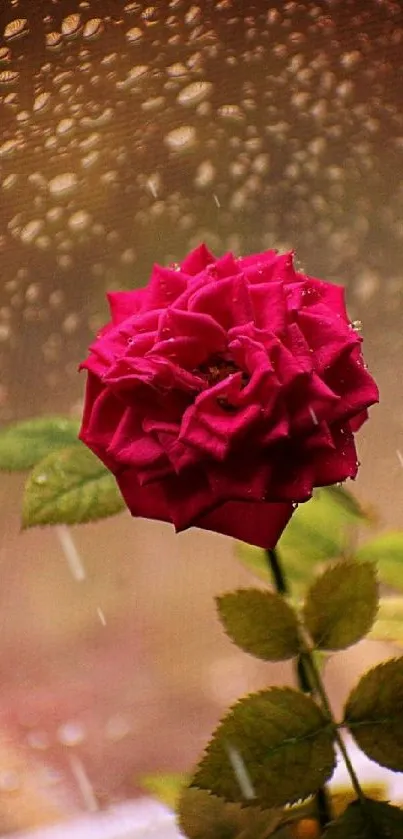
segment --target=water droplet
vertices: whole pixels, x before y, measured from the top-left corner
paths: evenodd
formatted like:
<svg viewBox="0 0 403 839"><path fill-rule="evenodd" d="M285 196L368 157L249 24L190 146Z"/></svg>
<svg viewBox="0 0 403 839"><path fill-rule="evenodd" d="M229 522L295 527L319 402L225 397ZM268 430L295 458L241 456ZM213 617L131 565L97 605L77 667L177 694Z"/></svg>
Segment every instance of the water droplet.
<svg viewBox="0 0 403 839"><path fill-rule="evenodd" d="M78 182L77 176L72 171L58 175L49 181L49 192L53 195L59 197L64 197L71 194L77 186Z"/></svg>
<svg viewBox="0 0 403 839"><path fill-rule="evenodd" d="M41 219L33 219L29 222L21 229L20 238L23 244L31 244L39 234L42 229L44 225L44 221Z"/></svg>
<svg viewBox="0 0 403 839"><path fill-rule="evenodd" d="M33 105L33 112L35 113L44 112L48 107L50 103L51 98L51 94L45 91L36 96Z"/></svg>
<svg viewBox="0 0 403 839"><path fill-rule="evenodd" d="M177 99L179 104L186 107L190 106L194 106L205 100L208 97L213 88L212 82L202 81L196 81L198 82L193 82L188 85L178 94Z"/></svg>
<svg viewBox="0 0 403 839"><path fill-rule="evenodd" d="M62 22L61 29L62 35L67 38L73 38L77 36L81 28L81 17L79 13L74 13L64 18Z"/></svg>
<svg viewBox="0 0 403 839"><path fill-rule="evenodd" d="M104 26L103 22L101 18L93 18L85 22L83 30L83 38L87 40L92 40L100 36L104 30Z"/></svg>
<svg viewBox="0 0 403 839"><path fill-rule="evenodd" d="M14 139L11 139L4 142L0 147L0 159L11 156L19 147L18 141Z"/></svg>
<svg viewBox="0 0 403 839"><path fill-rule="evenodd" d="M7 47L0 47L0 62L4 62L5 63L9 61L11 57L11 50Z"/></svg>
<svg viewBox="0 0 403 839"><path fill-rule="evenodd" d="M48 476L44 473L41 474L35 477L34 482L39 485L43 485L47 483L48 479Z"/></svg>
<svg viewBox="0 0 403 839"><path fill-rule="evenodd" d="M244 115L239 105L231 104L227 104L218 108L217 113L220 118L229 121L240 122L244 120Z"/></svg>
<svg viewBox="0 0 403 839"><path fill-rule="evenodd" d="M61 136L71 133L75 126L75 120L71 118L63 118L58 124L56 128L56 133Z"/></svg>
<svg viewBox="0 0 403 839"><path fill-rule="evenodd" d="M131 44L136 44L140 42L143 37L143 32L140 28L136 27L133 27L126 32L126 37L127 41Z"/></svg>
<svg viewBox="0 0 403 839"><path fill-rule="evenodd" d="M44 751L49 748L50 743L48 734L44 731L33 731L29 732L26 739L29 746L34 749Z"/></svg>
<svg viewBox="0 0 403 839"><path fill-rule="evenodd" d="M119 714L112 717L107 721L105 728L105 734L106 738L114 742L118 742L126 737L131 733L132 727L128 719L124 716Z"/></svg>
<svg viewBox="0 0 403 839"><path fill-rule="evenodd" d="M68 224L69 228L75 232L79 232L87 228L91 222L91 215L87 211L83 210L77 210L69 219Z"/></svg>
<svg viewBox="0 0 403 839"><path fill-rule="evenodd" d="M14 40L23 36L27 34L29 30L27 24L27 19L23 18L14 19L14 20L7 24L4 30L4 38L7 40Z"/></svg>
<svg viewBox="0 0 403 839"><path fill-rule="evenodd" d="M62 48L63 42L62 35L56 31L51 31L53 32L46 33L45 40L46 47L51 50L57 51Z"/></svg>
<svg viewBox="0 0 403 839"><path fill-rule="evenodd" d="M8 770L0 772L0 791L5 793L10 792L15 792L20 789L21 784L21 780L16 771Z"/></svg>
<svg viewBox="0 0 403 839"><path fill-rule="evenodd" d="M70 747L76 746L82 743L85 739L86 733L84 725L78 721L70 721L60 726L57 732L57 740L63 745Z"/></svg>
<svg viewBox="0 0 403 839"><path fill-rule="evenodd" d="M14 84L18 80L19 76L19 71L4 70L0 72L0 85L6 86Z"/></svg>
<svg viewBox="0 0 403 839"><path fill-rule="evenodd" d="M183 125L169 132L164 138L165 144L172 150L179 153L181 152L185 152L191 149L196 145L197 139L196 129L192 126L188 125Z"/></svg>

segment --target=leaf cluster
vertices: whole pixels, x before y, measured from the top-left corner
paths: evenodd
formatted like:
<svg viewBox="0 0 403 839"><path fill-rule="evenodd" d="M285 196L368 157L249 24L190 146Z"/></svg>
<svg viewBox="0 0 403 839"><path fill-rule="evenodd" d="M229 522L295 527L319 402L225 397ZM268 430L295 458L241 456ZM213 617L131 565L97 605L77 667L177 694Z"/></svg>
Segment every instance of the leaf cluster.
<svg viewBox="0 0 403 839"><path fill-rule="evenodd" d="M336 720L323 696L320 676L314 662L314 651L326 652L343 649L354 644L368 633L375 621L378 608L378 582L373 562L347 559L330 563L310 586L299 610L281 596L261 589L242 589L217 598L218 614L228 636L241 649L265 661L278 661L302 656L309 669L313 696L290 688L270 688L243 698L232 707L216 729L191 780L190 789L202 790L231 805L239 805L246 814L258 806L277 812L285 807L278 827L284 828L290 815L290 807L314 795L332 776L336 761L336 747L340 741L340 730L346 729L369 758L390 769L403 772L403 658L394 659L378 666L362 677L348 698L341 721ZM329 837L394 836L394 823L401 824L402 814L384 803L380 809L369 799L352 806L328 830ZM187 825L185 832L192 839L198 839L199 834Z"/></svg>
<svg viewBox="0 0 403 839"><path fill-rule="evenodd" d="M45 525L66 524L71 525L94 521L117 514L124 509L124 503L114 477L100 461L78 439L79 423L66 417L49 416L23 421L0 430L0 470L11 472L28 472L23 494L22 513L23 528Z"/></svg>

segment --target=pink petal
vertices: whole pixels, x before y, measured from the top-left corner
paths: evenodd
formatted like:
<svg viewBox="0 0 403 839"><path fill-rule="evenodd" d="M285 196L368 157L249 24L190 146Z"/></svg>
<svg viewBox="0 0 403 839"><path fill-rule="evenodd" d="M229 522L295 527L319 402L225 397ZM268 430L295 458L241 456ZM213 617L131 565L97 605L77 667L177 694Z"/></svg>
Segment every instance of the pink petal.
<svg viewBox="0 0 403 839"><path fill-rule="evenodd" d="M247 284L243 275L237 275L217 282L209 282L193 294L189 300L189 308L194 312L208 313L226 332L232 327L253 320L254 314Z"/></svg>
<svg viewBox="0 0 403 839"><path fill-rule="evenodd" d="M144 290L143 307L147 311L155 309L164 309L174 303L175 301L186 289L189 277L184 271L178 271L155 264L152 271L151 277L147 286Z"/></svg>
<svg viewBox="0 0 403 839"><path fill-rule="evenodd" d="M137 479L136 469L127 468L120 471L116 478L120 489L128 508L132 515L149 519L154 519L167 522L171 522L170 512L164 493L161 488L161 484L151 484L147 486L140 486Z"/></svg>
<svg viewBox="0 0 403 839"><path fill-rule="evenodd" d="M158 335L158 340L165 341L171 338L188 336L199 343L204 350L204 358L208 354L224 351L227 345L227 336L225 331L211 313L203 313L196 311L186 311L169 308L161 316L159 324Z"/></svg>
<svg viewBox="0 0 403 839"><path fill-rule="evenodd" d="M130 291L111 292L107 293L107 297L112 317L112 321L114 325L118 324L139 311L145 296L145 289L142 288Z"/></svg>
<svg viewBox="0 0 403 839"><path fill-rule="evenodd" d="M249 286L249 292L253 307L254 321L258 328L267 329L277 335L281 335L284 331L286 323L286 301L283 284L278 282L266 283L261 282Z"/></svg>
<svg viewBox="0 0 403 839"><path fill-rule="evenodd" d="M221 505L195 522L195 526L223 534L261 548L266 549L274 548L289 520L294 509L291 503L262 503L231 501Z"/></svg>
<svg viewBox="0 0 403 839"><path fill-rule="evenodd" d="M355 478L359 467L353 433L347 425L340 428L331 428L335 448L332 452L329 448L326 452L319 452L314 461L315 482L315 486L325 486L341 482L349 478Z"/></svg>
<svg viewBox="0 0 403 839"><path fill-rule="evenodd" d="M339 356L345 353L347 348L357 346L361 343L360 337L341 319L336 319L323 304L318 304L308 309L302 309L298 312L297 321L307 343L314 354L314 363L317 371L323 373L338 360Z"/></svg>
<svg viewBox="0 0 403 839"><path fill-rule="evenodd" d="M181 266L182 271L192 276L197 274L204 270L209 265L215 262L215 259L204 243L188 254L186 258L182 261Z"/></svg>

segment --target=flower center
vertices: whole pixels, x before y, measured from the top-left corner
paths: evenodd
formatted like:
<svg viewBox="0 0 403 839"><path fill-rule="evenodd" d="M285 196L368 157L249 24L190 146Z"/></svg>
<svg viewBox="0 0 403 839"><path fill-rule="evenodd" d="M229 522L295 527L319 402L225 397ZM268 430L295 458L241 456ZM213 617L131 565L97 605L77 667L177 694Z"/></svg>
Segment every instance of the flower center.
<svg viewBox="0 0 403 839"><path fill-rule="evenodd" d="M246 372L241 370L231 359L226 359L218 355L211 358L199 367L197 372L205 379L209 386L213 386L227 378L230 375L241 372L242 374L242 386L245 386L249 382L249 377Z"/></svg>
<svg viewBox="0 0 403 839"><path fill-rule="evenodd" d="M225 379L229 376L240 372L242 375L241 386L244 387L249 381L249 375L244 371L232 360L217 355L212 357L198 368L197 372L204 378L208 386L212 387ZM233 411L237 408L230 404L225 396L217 399L219 405L227 411Z"/></svg>

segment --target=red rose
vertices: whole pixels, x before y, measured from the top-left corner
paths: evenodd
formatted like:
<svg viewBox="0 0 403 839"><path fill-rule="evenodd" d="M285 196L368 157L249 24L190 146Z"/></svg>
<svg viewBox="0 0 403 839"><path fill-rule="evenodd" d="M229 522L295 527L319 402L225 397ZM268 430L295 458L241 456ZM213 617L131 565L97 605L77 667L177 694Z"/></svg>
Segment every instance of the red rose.
<svg viewBox="0 0 403 839"><path fill-rule="evenodd" d="M180 267L154 267L148 287L133 291L108 294L112 319L91 346L89 358L82 364L88 371L85 407L80 437L114 474L132 515L172 522L178 531L195 526L226 534L265 548L273 547L297 504L310 498L313 487L332 484L356 475L358 464L353 434L367 417L366 408L379 400L377 387L365 367L361 352L361 339L347 318L342 288L296 272L291 254L279 255L273 251L238 259L228 254L216 260L203 244L187 256Z"/></svg>

